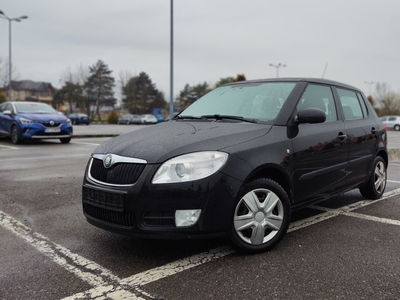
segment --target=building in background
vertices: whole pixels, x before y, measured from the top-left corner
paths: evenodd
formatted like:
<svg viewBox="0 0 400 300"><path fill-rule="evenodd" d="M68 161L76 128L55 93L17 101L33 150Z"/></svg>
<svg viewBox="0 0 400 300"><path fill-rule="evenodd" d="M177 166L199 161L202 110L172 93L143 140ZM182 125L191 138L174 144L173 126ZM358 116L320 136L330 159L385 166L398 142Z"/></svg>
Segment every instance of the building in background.
<svg viewBox="0 0 400 300"><path fill-rule="evenodd" d="M36 82L29 80L23 80L21 81L12 81L12 86L11 84L12 89L11 94L11 101L22 101L43 102L51 105L54 93L58 90L53 87L51 83L45 82ZM8 86L3 88L4 91L8 91Z"/></svg>

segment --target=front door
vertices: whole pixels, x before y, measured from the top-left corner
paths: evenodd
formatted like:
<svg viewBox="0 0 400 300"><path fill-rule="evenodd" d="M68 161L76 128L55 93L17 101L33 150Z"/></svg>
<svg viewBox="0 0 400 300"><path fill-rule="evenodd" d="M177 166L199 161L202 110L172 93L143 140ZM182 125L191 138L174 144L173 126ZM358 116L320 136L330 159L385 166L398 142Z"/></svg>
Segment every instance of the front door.
<svg viewBox="0 0 400 300"><path fill-rule="evenodd" d="M336 107L331 88L332 87L323 85L309 84L302 96L297 106L297 111L304 108L312 107L319 108L325 112L326 116L326 122L317 124L299 124L296 129L297 133L292 139L295 168L294 177L294 200L297 204L318 199L323 200L332 193L342 188L345 184L347 156L347 147L344 142L346 137L346 129L343 121L338 119Z"/></svg>

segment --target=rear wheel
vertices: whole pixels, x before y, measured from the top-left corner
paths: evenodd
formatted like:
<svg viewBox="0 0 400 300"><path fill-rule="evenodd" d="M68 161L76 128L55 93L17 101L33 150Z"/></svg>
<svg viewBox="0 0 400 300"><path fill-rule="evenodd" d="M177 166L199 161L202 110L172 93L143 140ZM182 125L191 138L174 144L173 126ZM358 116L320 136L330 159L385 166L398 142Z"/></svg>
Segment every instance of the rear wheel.
<svg viewBox="0 0 400 300"><path fill-rule="evenodd" d="M244 186L242 190L234 211L232 228L230 236L234 245L240 250L251 253L256 253L269 250L279 243L286 233L290 222L291 208L289 199L284 189L278 183L269 179L261 178L253 181Z"/></svg>
<svg viewBox="0 0 400 300"><path fill-rule="evenodd" d="M400 131L400 125L396 124L394 127L394 130L399 131Z"/></svg>
<svg viewBox="0 0 400 300"><path fill-rule="evenodd" d="M23 142L23 140L19 129L17 125L13 125L11 129L11 139L12 143L17 144L19 144Z"/></svg>
<svg viewBox="0 0 400 300"><path fill-rule="evenodd" d="M374 200L380 198L383 194L385 190L387 177L386 164L382 157L377 156L374 160L370 176L366 185L360 188L360 192L365 198Z"/></svg>

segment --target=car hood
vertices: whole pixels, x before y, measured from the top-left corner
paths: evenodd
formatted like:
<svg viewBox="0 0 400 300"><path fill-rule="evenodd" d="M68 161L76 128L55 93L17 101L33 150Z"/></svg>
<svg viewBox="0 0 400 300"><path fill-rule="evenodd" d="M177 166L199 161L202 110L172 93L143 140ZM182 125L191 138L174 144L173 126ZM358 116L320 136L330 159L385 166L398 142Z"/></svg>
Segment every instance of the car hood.
<svg viewBox="0 0 400 300"><path fill-rule="evenodd" d="M212 150L222 150L227 147L237 144L243 143L266 134L271 129L271 125L246 123L242 122L227 122L193 121L189 122L179 121L169 121L124 134L110 140L104 143L94 150L93 154L116 154L122 156L143 159L150 163L161 163L168 159L182 154L199 151Z"/></svg>
<svg viewBox="0 0 400 300"><path fill-rule="evenodd" d="M67 121L67 117L65 115L57 114L25 114L19 113L18 116L21 117L31 120L36 121L44 122L52 120L55 122L65 122L66 119Z"/></svg>

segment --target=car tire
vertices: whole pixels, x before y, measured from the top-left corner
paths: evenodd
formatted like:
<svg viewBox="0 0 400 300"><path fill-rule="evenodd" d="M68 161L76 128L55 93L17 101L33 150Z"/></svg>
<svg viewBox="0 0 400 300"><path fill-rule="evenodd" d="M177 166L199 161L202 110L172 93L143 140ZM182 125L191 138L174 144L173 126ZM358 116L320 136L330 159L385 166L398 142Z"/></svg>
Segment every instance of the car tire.
<svg viewBox="0 0 400 300"><path fill-rule="evenodd" d="M234 246L241 251L249 253L257 253L269 250L279 243L286 233L290 223L291 213L291 207L289 199L285 190L276 182L270 179L264 178L260 178L246 184L241 190L234 210L230 235L231 240Z"/></svg>
<svg viewBox="0 0 400 300"><path fill-rule="evenodd" d="M64 144L69 143L71 140L71 138L60 138L60 142Z"/></svg>
<svg viewBox="0 0 400 300"><path fill-rule="evenodd" d="M23 137L22 139L21 134L18 126L17 125L13 125L11 129L11 140L13 144L21 144L23 141Z"/></svg>
<svg viewBox="0 0 400 300"><path fill-rule="evenodd" d="M400 131L400 125L398 124L397 123L394 127L394 130L399 131Z"/></svg>
<svg viewBox="0 0 400 300"><path fill-rule="evenodd" d="M374 200L379 199L383 194L385 190L387 177L386 164L382 157L377 156L374 160L367 184L359 189L363 197Z"/></svg>

